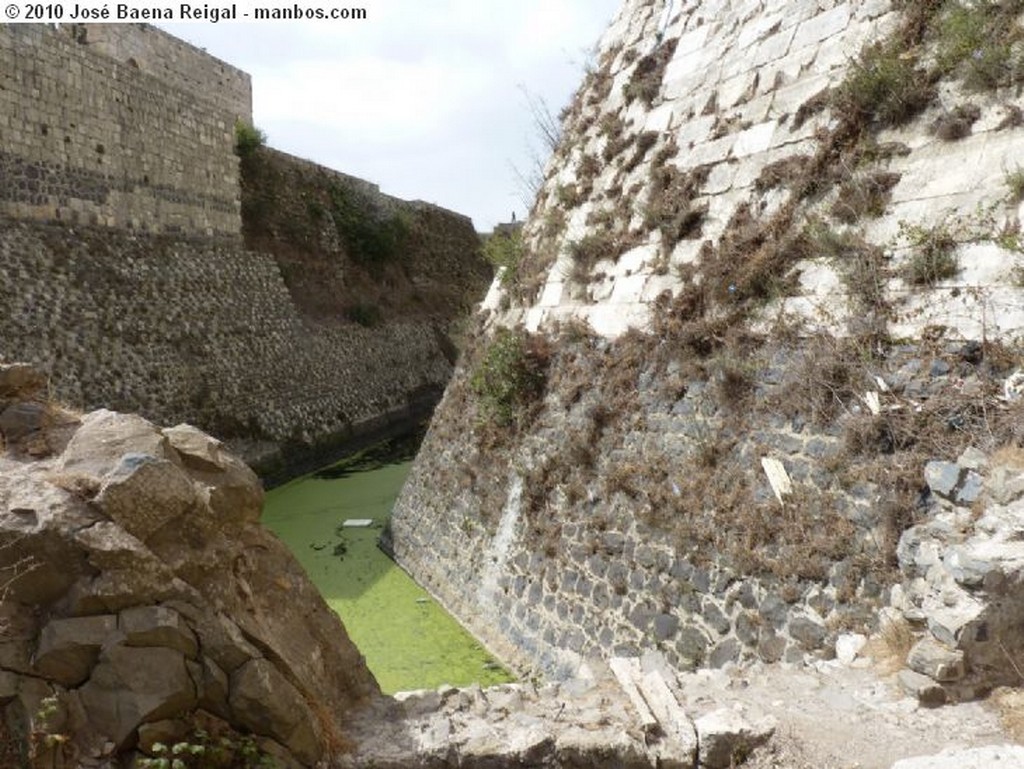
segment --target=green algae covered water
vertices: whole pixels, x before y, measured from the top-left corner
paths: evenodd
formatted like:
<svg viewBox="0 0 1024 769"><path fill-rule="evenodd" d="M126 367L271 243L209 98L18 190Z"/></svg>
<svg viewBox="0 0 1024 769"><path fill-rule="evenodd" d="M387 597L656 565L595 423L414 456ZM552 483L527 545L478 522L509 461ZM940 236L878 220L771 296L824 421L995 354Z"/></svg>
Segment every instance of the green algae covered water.
<svg viewBox="0 0 1024 769"><path fill-rule="evenodd" d="M402 570L375 545L408 472L418 437L383 443L329 467L267 492L262 521L291 548L330 606L337 612L385 693L450 684L460 686L478 682L485 685L513 680L483 647ZM370 520L368 527L345 527L345 520Z"/></svg>

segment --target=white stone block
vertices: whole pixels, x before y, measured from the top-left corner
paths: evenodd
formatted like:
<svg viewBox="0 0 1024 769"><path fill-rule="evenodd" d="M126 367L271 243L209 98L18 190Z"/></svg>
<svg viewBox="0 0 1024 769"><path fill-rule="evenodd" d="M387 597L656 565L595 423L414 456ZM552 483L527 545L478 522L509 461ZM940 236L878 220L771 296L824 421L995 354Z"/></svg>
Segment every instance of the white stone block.
<svg viewBox="0 0 1024 769"><path fill-rule="evenodd" d="M770 13L778 11L782 11L782 29L799 26L803 22L819 13L819 3L815 0L768 0L765 7L765 12Z"/></svg>
<svg viewBox="0 0 1024 769"><path fill-rule="evenodd" d="M859 20L872 20L891 12L891 0L860 0L855 9L854 13L854 17Z"/></svg>
<svg viewBox="0 0 1024 769"><path fill-rule="evenodd" d="M622 255L612 269L608 273L615 276L623 276L638 272L646 265L655 260L659 253L659 247L654 244L646 243L633 248Z"/></svg>
<svg viewBox="0 0 1024 769"><path fill-rule="evenodd" d="M685 149L689 147L691 143L697 144L707 141L712 127L715 122L715 116L711 115L703 116L699 115L691 119L681 122L675 134L677 143L680 148Z"/></svg>
<svg viewBox="0 0 1024 769"><path fill-rule="evenodd" d="M834 44L828 41L818 47L813 66L816 72L837 74L842 76L849 71L850 55L851 50L856 51L860 49L860 43L853 47L847 47L847 41L845 35L841 45L838 41ZM842 69L841 73L834 73L838 69Z"/></svg>
<svg viewBox="0 0 1024 769"><path fill-rule="evenodd" d="M580 315L589 322L595 333L606 338L616 338L631 328L644 328L649 324L650 308L645 304L634 304L628 305L610 304L588 306Z"/></svg>
<svg viewBox="0 0 1024 769"><path fill-rule="evenodd" d="M798 266L800 270L799 281L801 289L805 294L822 296L831 295L837 295L843 293L843 287L842 280L834 266L821 259L801 261Z"/></svg>
<svg viewBox="0 0 1024 769"><path fill-rule="evenodd" d="M681 148L678 155L670 161L682 169L694 168L701 165L719 163L729 157L737 137L730 135L714 140L697 144L689 150Z"/></svg>
<svg viewBox="0 0 1024 769"><path fill-rule="evenodd" d="M889 293L899 301L897 316L891 327L896 336L917 336L925 326L940 325L949 328L955 338L978 339L992 335L1001 323L1007 333L1015 333L1014 324L1023 320L1014 305L1002 305L1007 311L1001 311L1001 306L994 301L994 292L989 289L977 289L965 291L961 286L953 285L927 289L914 287L896 286Z"/></svg>
<svg viewBox="0 0 1024 769"><path fill-rule="evenodd" d="M615 280L607 276L600 279L593 279L589 285L589 294L594 302L606 302L611 298L615 285Z"/></svg>
<svg viewBox="0 0 1024 769"><path fill-rule="evenodd" d="M968 137L955 143L935 141L916 150L898 166L904 177L893 193L893 202L961 194L978 189L987 189L994 193L991 198L998 199L1005 191L993 189L993 179L1002 180L1005 171L1020 160L1020 140L1014 131L1002 133L990 133Z"/></svg>
<svg viewBox="0 0 1024 769"><path fill-rule="evenodd" d="M674 110L674 106L671 102L659 106L647 114L642 130L646 132L652 131L660 133L667 132L672 123Z"/></svg>
<svg viewBox="0 0 1024 769"><path fill-rule="evenodd" d="M673 295L681 283L678 279L669 274L663 275L651 275L648 279L643 289L641 300L646 303L652 302L663 293L667 291Z"/></svg>
<svg viewBox="0 0 1024 769"><path fill-rule="evenodd" d="M755 18L752 22L743 26L737 39L736 49L742 52L770 35L772 29L780 29L784 15L781 11L774 13L764 13Z"/></svg>
<svg viewBox="0 0 1024 769"><path fill-rule="evenodd" d="M569 217L566 227L565 234L565 243L577 241L584 237L589 232L589 227L586 222L589 206L583 205L573 210Z"/></svg>
<svg viewBox="0 0 1024 769"><path fill-rule="evenodd" d="M716 165L711 169L706 182L702 190L702 194L713 195L721 194L731 189L736 173L736 166L729 162L724 162Z"/></svg>
<svg viewBox="0 0 1024 769"><path fill-rule="evenodd" d="M837 7L806 20L798 27L792 43L793 50L820 43L841 33L849 24L851 17L851 11L850 4L845 3Z"/></svg>
<svg viewBox="0 0 1024 769"><path fill-rule="evenodd" d="M766 151L771 146L772 138L777 127L777 122L772 120L754 126L738 135L732 150L733 154L739 158Z"/></svg>
<svg viewBox="0 0 1024 769"><path fill-rule="evenodd" d="M643 125L646 119L648 108L642 101L634 100L630 104L626 109L622 117L627 126Z"/></svg>
<svg viewBox="0 0 1024 769"><path fill-rule="evenodd" d="M681 36L678 40L672 60L667 64L664 77L665 81L673 81L692 76L705 60L704 47L709 30L709 26L703 26Z"/></svg>
<svg viewBox="0 0 1024 769"><path fill-rule="evenodd" d="M504 293L500 278L505 268L502 268L495 277L491 284L485 297L481 304L481 310L485 310L496 311L501 303L501 299Z"/></svg>
<svg viewBox="0 0 1024 769"><path fill-rule="evenodd" d="M545 285L537 305L541 307L553 307L561 304L565 285L563 281L559 280L549 280Z"/></svg>
<svg viewBox="0 0 1024 769"><path fill-rule="evenodd" d="M531 333L535 333L541 328L545 313L545 309L538 307L534 307L527 310L523 322L525 329Z"/></svg>
<svg viewBox="0 0 1024 769"><path fill-rule="evenodd" d="M835 643L836 659L842 664L848 666L852 664L866 644L868 639L863 634L855 633L845 633L838 636Z"/></svg>
<svg viewBox="0 0 1024 769"><path fill-rule="evenodd" d="M678 243L673 250L669 260L671 266L676 267L695 263L698 259L703 242L703 240L683 240Z"/></svg>
<svg viewBox="0 0 1024 769"><path fill-rule="evenodd" d="M804 319L809 324L812 331L823 331L838 335L843 333L847 313L845 307L841 307L825 302L822 297L816 296L785 297L782 303L781 308L782 313Z"/></svg>
<svg viewBox="0 0 1024 769"><path fill-rule="evenodd" d="M649 276L645 274L635 274L633 275L619 277L615 279L615 286L612 293L611 302L624 304L640 302L644 288Z"/></svg>
<svg viewBox="0 0 1024 769"><path fill-rule="evenodd" d="M732 109L742 102L751 90L755 80L755 73L751 72L751 67L749 66L739 67L737 74L732 74L723 69L723 77L727 78L720 85L718 91L718 102L720 109Z"/></svg>
<svg viewBox="0 0 1024 769"><path fill-rule="evenodd" d="M990 286L998 284L1014 284L1014 272L1020 256L991 242L981 242L979 243L968 243L959 247L957 254L961 270L958 279L967 285L980 286Z"/></svg>
<svg viewBox="0 0 1024 769"><path fill-rule="evenodd" d="M821 127L830 127L834 123L825 112L805 121L800 128L793 130L790 126L791 114L785 125L780 125L772 140L772 149L779 149L791 153L805 153L814 154L818 144L816 136L818 131ZM777 116L772 116L781 119Z"/></svg>
<svg viewBox="0 0 1024 769"><path fill-rule="evenodd" d="M795 26L788 29L780 31L766 38L760 42L751 57L752 62L755 67L762 67L769 63L779 60L786 56L791 46L796 30Z"/></svg>
<svg viewBox="0 0 1024 769"><path fill-rule="evenodd" d="M756 96L741 106L740 113L741 119L752 124L757 124L767 121L770 117L770 112L774 99L771 93Z"/></svg>

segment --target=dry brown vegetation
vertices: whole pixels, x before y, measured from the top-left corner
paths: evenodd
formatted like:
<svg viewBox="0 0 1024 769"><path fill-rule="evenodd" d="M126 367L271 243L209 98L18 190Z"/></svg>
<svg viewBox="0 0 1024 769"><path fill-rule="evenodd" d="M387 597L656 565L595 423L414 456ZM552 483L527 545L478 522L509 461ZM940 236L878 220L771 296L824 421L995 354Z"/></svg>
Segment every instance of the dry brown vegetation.
<svg viewBox="0 0 1024 769"><path fill-rule="evenodd" d="M672 38L663 42L649 54L640 58L637 62L630 80L623 87L623 93L627 101L639 100L650 107L660 92L665 68L673 55L678 42L678 38Z"/></svg>

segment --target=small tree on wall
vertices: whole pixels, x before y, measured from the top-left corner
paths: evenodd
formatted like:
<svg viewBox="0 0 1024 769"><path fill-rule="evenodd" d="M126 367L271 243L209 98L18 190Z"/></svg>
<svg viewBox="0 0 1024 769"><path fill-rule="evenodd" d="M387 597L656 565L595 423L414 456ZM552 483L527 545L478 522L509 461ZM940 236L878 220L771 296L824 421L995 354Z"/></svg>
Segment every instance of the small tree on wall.
<svg viewBox="0 0 1024 769"><path fill-rule="evenodd" d="M264 131L243 120L240 119L235 122L235 145L234 150L236 155L243 158L250 156L258 149L264 145L266 141L266 135Z"/></svg>

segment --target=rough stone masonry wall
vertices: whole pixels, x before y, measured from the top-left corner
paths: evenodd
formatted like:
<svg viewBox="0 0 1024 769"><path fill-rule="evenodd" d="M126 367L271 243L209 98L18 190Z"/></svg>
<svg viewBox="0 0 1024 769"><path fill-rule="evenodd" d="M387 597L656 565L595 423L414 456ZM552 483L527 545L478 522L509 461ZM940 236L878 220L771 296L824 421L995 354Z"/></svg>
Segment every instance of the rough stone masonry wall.
<svg viewBox="0 0 1024 769"><path fill-rule="evenodd" d="M873 624L893 582L896 544L905 526L936 513L923 478L927 459L955 460L967 441L1021 440L1020 430L998 420L1016 412L1001 383L1021 362L1013 346L1024 326L1024 298L1015 272L1020 250L1011 236L1020 211L1004 180L1019 162L1021 96L1013 87L968 94L958 83L941 81L927 110L901 127L872 129L874 163L839 165L848 155L817 155L843 123L825 93L848 78L861 47L895 33L904 19L889 2L780 1L646 2L626 2L601 42L599 63L566 113L565 133L524 233L529 250L516 272L492 284L476 344L446 394L393 516L392 546L399 561L508 661L558 675L570 673L582 654L661 647L678 666L799 658L812 649L830 649L838 632ZM548 369L543 397L496 431L473 380L501 328L520 324L537 335L519 337ZM849 264L815 244L789 261L784 248L769 254L787 266L774 289L746 304L744 260L762 256L780 234L766 229L775 216L792 212L793 234L820 220L840 240L846 233L873 245L871 271L850 282ZM876 171L896 177L882 210L847 227L829 216L842 181ZM952 233L957 270L927 285L911 285L904 267L914 259L913 229ZM822 163L822 187L806 201L764 172L782 161ZM688 179L673 238L652 209L658 182ZM941 138L937 123L963 105L978 107L978 117L956 141ZM794 498L777 503L762 467L763 459L779 461L793 482ZM857 291L877 287L883 312L864 309ZM737 242L732 262L712 259Z"/></svg>
<svg viewBox="0 0 1024 769"><path fill-rule="evenodd" d="M164 236L131 235L110 230L5 222L0 230L0 300L6 309L0 320L5 357L32 361L51 374L56 396L83 410L99 406L138 410L152 418L203 425L224 438L264 441L263 451L291 441L300 445L332 437L344 438L424 408L418 397L441 389L451 370L430 324L394 322L372 330L353 324L309 324L300 316L272 255L246 250L234 240L186 240ZM248 459L259 459L260 445L247 445Z"/></svg>
<svg viewBox="0 0 1024 769"><path fill-rule="evenodd" d="M218 91L210 91L205 98L162 79L162 75L107 57L63 32L43 25L5 25L0 28L0 213L17 218L62 222L68 225L99 225L137 231L227 235L239 233L238 161L233 152L236 102L244 97L240 81L223 89L228 102L217 106ZM160 40L154 31L145 35ZM158 46L153 53L168 53Z"/></svg>

